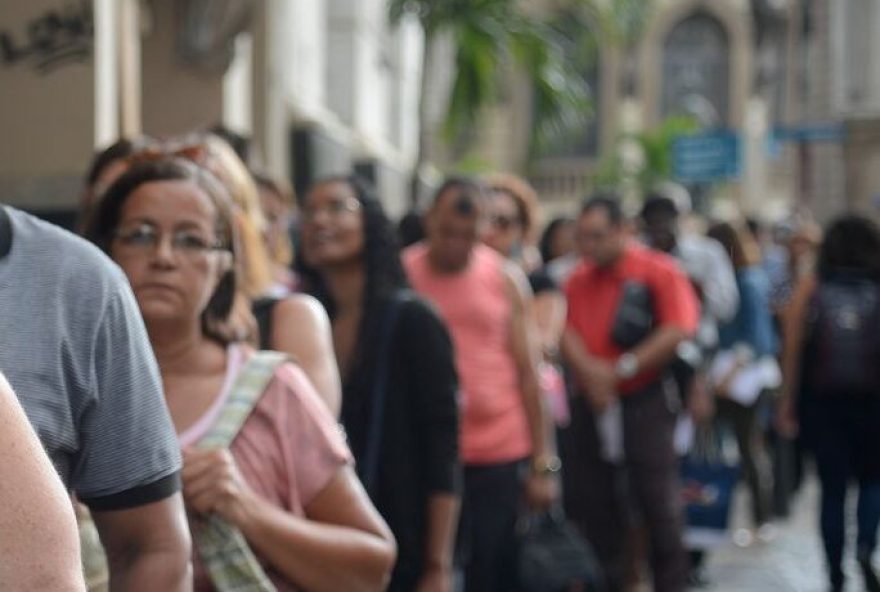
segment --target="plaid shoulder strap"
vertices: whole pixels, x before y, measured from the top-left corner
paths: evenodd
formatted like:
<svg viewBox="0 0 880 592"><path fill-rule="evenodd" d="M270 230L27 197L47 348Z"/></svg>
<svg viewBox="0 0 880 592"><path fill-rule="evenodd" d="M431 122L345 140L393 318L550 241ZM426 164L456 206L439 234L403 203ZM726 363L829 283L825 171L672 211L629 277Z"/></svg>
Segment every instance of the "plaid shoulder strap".
<svg viewBox="0 0 880 592"><path fill-rule="evenodd" d="M272 592L276 590L253 553L241 532L233 525L216 515L211 515L201 523L194 534L194 540L213 585L218 592ZM226 402L217 420L208 432L195 446L201 449L228 448L237 435L271 380L279 365L289 360L285 354L261 350L253 355L239 373Z"/></svg>

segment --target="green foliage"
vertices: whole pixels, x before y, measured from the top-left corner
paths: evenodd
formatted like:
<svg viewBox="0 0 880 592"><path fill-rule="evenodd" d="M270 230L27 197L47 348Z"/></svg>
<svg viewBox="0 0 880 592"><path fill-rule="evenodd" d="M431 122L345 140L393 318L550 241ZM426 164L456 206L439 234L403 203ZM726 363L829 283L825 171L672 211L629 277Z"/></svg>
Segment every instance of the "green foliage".
<svg viewBox="0 0 880 592"><path fill-rule="evenodd" d="M627 174L624 163L619 150L614 149L609 155L602 159L597 167L589 176L590 184L594 189L601 190L618 190L624 185L631 176Z"/></svg>
<svg viewBox="0 0 880 592"><path fill-rule="evenodd" d="M389 0L388 11L390 22L396 25L406 14L413 14L417 16L427 36L432 36L445 29L454 29L465 23L471 23L482 18L498 14L511 9L514 3L512 0Z"/></svg>
<svg viewBox="0 0 880 592"><path fill-rule="evenodd" d="M655 6L655 0L580 0L575 3L580 7L598 30L598 35L603 44L621 47L630 47L637 42L653 13Z"/></svg>
<svg viewBox="0 0 880 592"><path fill-rule="evenodd" d="M656 128L636 135L635 139L641 147L644 157L644 165L639 177L639 186L644 187L651 187L661 181L669 179L672 175L673 163L672 144L678 136L694 134L699 130L699 125L694 119L689 117L676 116L667 118Z"/></svg>
<svg viewBox="0 0 880 592"><path fill-rule="evenodd" d="M653 13L655 0L569 0L555 8L550 24L554 31L552 38L561 41L555 45L561 48L561 58L570 73L568 88L579 85L579 91L593 100L579 104L578 110L562 109L550 121L551 125L542 125L540 89L536 89L536 124L532 157L553 156L580 156L592 153L591 135L598 132L588 126L587 117L595 117L593 102L598 100L592 85L599 82L600 57L603 50L614 47L626 52L637 42ZM569 105L579 103L575 100L565 102ZM616 84L606 78L605 83Z"/></svg>
<svg viewBox="0 0 880 592"><path fill-rule="evenodd" d="M568 143L578 139L578 130L585 130L594 110L585 74L594 66L602 47L611 46L629 48L637 42L653 12L655 0L568 0L545 19L529 18L519 8L520 0L388 0L388 16L393 25L409 14L417 17L429 42L439 34L451 34L454 40L456 72L449 98L444 130L447 140L460 146L472 139L478 118L485 108L498 101L504 90L504 74L512 62L526 73L533 86L533 124L532 153L542 153L548 146Z"/></svg>
<svg viewBox="0 0 880 592"><path fill-rule="evenodd" d="M560 35L557 29L546 23L529 23L528 27L512 30L512 47L516 60L530 76L532 85L533 150L539 150L554 138L572 129L585 128L589 117L593 112L590 91L582 72L578 67L578 63L569 59L564 46L565 38Z"/></svg>
<svg viewBox="0 0 880 592"><path fill-rule="evenodd" d="M675 139L680 136L693 134L699 131L699 124L693 118L676 116L668 118L655 128L635 134L624 136L618 140L618 146L609 156L602 161L592 177L593 184L598 188L618 188L624 185L634 185L643 191L648 190L661 182L672 178L673 156L672 146ZM637 170L628 170L621 153L621 145L625 142L635 143L641 153L642 160Z"/></svg>
<svg viewBox="0 0 880 592"><path fill-rule="evenodd" d="M583 12L573 6L556 10L545 25L551 32L550 37L554 39L553 50L558 54L554 56L554 64L562 63L566 71L563 75L554 72L547 78L558 81L564 75L566 82L560 91L564 93L573 90L578 94L565 101L565 106L551 118L541 115L546 108L545 93L548 89L542 88L540 84L533 84L533 110L534 124L532 150L532 158L556 155L578 155L591 133L590 118L595 116L594 102L596 98L592 87L593 81L598 79L598 61L600 53L600 41L597 28L591 20L586 18Z"/></svg>
<svg viewBox="0 0 880 592"><path fill-rule="evenodd" d="M481 109L497 100L500 86L499 75L503 41L497 37L495 23L488 19L471 23L456 30L456 74L451 93L445 124L445 131L448 139L452 140L472 127Z"/></svg>
<svg viewBox="0 0 880 592"><path fill-rule="evenodd" d="M503 91L505 67L514 62L526 73L534 87L536 141L551 136L553 131L583 123L589 111L589 95L582 78L566 58L556 31L545 22L526 17L517 7L517 0L389 0L389 16L393 24L409 13L418 17L428 40L441 33L452 33L456 47L456 70L444 128L448 140L455 141L472 131L482 110L497 101Z"/></svg>
<svg viewBox="0 0 880 592"><path fill-rule="evenodd" d="M460 159L451 166L447 172L451 174L469 176L480 176L492 172L494 168L492 164L480 156L475 154L469 154Z"/></svg>

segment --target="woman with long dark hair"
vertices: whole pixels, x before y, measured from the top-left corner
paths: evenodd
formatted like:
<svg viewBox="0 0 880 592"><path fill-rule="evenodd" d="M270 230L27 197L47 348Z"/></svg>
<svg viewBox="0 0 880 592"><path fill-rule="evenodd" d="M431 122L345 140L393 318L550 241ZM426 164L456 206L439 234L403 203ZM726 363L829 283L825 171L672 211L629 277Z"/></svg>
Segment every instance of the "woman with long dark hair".
<svg viewBox="0 0 880 592"><path fill-rule="evenodd" d="M784 388L779 417L781 430L792 435L799 427L806 445L814 455L822 489L820 524L832 591L844 590L843 552L845 541L845 503L849 482L857 481L859 488L857 519L858 530L856 555L865 579L865 588L870 592L880 592L880 583L871 563L880 521L880 359L880 228L870 219L856 215L845 215L829 226L819 253L816 273L803 279L796 288L784 320L783 374Z"/></svg>
<svg viewBox="0 0 880 592"><path fill-rule="evenodd" d="M538 245L543 265L547 265L560 258L568 256L576 251L575 236L575 223L573 218L569 216L561 216L553 219L547 224L541 235Z"/></svg>
<svg viewBox="0 0 880 592"><path fill-rule="evenodd" d="M369 188L357 177L339 176L317 181L306 194L302 210L302 241L297 266L304 289L324 303L330 315L337 358L343 380L342 420L364 484L398 541L399 557L389 590L450 590L451 566L459 501L457 385L451 342L446 329L433 310L409 290L399 257L395 230Z"/></svg>

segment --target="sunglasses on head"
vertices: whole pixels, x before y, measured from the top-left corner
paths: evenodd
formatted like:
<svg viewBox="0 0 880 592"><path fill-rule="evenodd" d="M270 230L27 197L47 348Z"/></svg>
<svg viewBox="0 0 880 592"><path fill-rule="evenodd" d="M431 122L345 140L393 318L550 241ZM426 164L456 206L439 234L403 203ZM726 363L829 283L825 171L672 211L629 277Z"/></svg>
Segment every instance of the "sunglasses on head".
<svg viewBox="0 0 880 592"><path fill-rule="evenodd" d="M207 160L209 155L209 149L207 145L198 143L169 143L161 145L152 145L132 154L126 159L129 164L162 160L172 157L182 158L201 166L205 166Z"/></svg>

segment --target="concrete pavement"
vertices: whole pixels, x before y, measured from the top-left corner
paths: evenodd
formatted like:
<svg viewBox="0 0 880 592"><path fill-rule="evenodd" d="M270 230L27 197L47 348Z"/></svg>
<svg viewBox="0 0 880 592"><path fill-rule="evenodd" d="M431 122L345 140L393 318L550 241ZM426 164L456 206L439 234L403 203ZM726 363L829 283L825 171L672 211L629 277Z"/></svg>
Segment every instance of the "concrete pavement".
<svg viewBox="0 0 880 592"><path fill-rule="evenodd" d="M715 550L708 559L706 575L712 586L703 589L709 592L823 592L827 590L825 563L818 531L818 507L819 497L818 484L813 480L809 480L794 502L790 518L785 521L778 522L778 536L770 543L756 543L746 548L739 548L731 542ZM745 526L748 522L748 516L745 492L741 486L735 502L732 533L738 526ZM851 553L846 559L846 570L848 574L847 592L858 592L864 590L861 578ZM880 558L875 557L875 565Z"/></svg>

